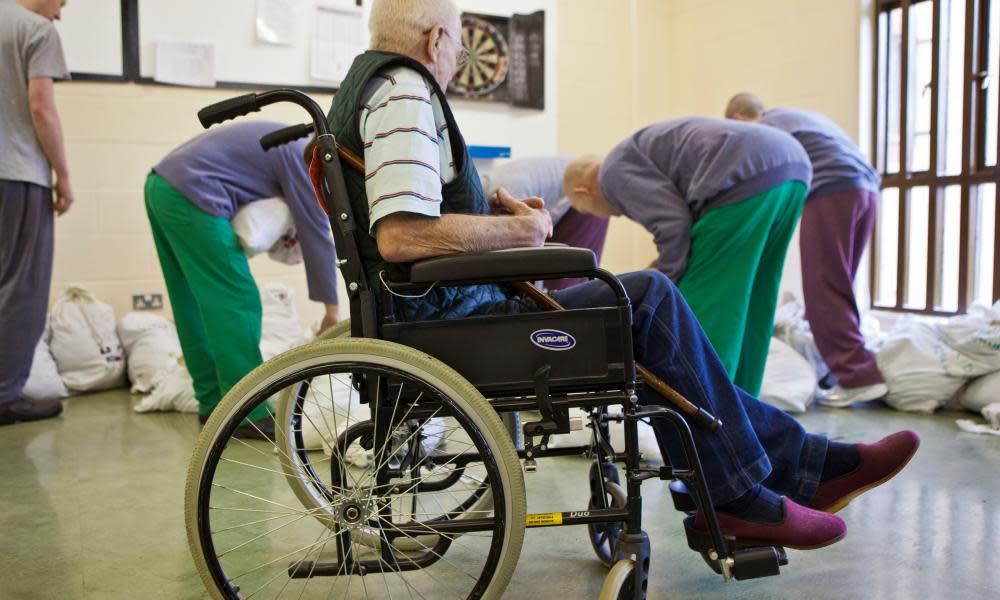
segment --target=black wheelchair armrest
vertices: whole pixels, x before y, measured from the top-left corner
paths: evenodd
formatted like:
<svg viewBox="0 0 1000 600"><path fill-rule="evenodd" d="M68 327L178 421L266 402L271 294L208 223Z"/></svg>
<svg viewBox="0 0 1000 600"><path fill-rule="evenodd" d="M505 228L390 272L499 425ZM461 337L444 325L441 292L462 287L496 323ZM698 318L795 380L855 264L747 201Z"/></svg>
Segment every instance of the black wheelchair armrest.
<svg viewBox="0 0 1000 600"><path fill-rule="evenodd" d="M423 260L411 265L409 284L418 284L505 281L530 281L585 276L598 270L596 258L592 250L559 245L552 245L543 247L518 248L485 252L455 254Z"/></svg>

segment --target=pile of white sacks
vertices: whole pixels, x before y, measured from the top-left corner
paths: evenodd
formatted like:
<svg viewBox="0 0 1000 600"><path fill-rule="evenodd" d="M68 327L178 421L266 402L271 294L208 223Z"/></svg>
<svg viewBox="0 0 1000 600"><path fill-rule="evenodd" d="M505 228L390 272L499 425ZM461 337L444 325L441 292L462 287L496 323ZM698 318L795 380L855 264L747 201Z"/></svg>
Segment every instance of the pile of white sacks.
<svg viewBox="0 0 1000 600"><path fill-rule="evenodd" d="M137 412L160 411L196 412L198 408L191 378L185 366L174 325L164 317L148 313L130 312L117 322L112 308L82 288L69 288L54 304L45 333L37 343L32 369L22 395L32 399L61 399L75 394L121 387L130 381L132 393L144 395L134 407ZM295 307L294 292L284 284L270 283L261 288L263 314L261 352L265 360L311 340L313 335L302 323Z"/></svg>
<svg viewBox="0 0 1000 600"><path fill-rule="evenodd" d="M887 333L879 332L877 321L869 315L863 321L862 328L868 347L875 352L878 364L889 388L886 403L896 409L909 412L930 413L942 407L962 408L982 414L988 405L1000 402L1000 301L992 307L975 306L965 315L933 321L906 316L898 320ZM792 302L780 307L776 316L775 335L770 350L761 399L790 412L803 412L816 395L816 384L828 371L817 350L800 304Z"/></svg>
<svg viewBox="0 0 1000 600"><path fill-rule="evenodd" d="M262 314L262 332L260 348L263 359L267 360L285 351L308 342L313 338L312 333L303 326L295 305L294 291L280 283L268 283L261 288ZM152 380L151 393L139 401L134 408L138 412L163 411L197 412L198 404L195 398L192 380L178 347L175 354L173 348L164 343L158 346L159 352L155 359L151 355L149 363L158 365L159 369ZM131 377L133 363L138 357L135 353L138 348L130 353L126 342L126 352L128 356L130 377L134 387L136 380ZM168 322L175 345L176 333Z"/></svg>

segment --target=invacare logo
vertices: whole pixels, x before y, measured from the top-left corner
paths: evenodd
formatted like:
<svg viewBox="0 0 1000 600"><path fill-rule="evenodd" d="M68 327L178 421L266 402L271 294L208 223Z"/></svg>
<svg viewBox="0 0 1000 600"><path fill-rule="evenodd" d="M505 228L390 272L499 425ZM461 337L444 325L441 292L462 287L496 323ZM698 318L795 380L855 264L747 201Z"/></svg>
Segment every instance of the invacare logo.
<svg viewBox="0 0 1000 600"><path fill-rule="evenodd" d="M548 350L559 351L568 350L572 348L576 345L576 341L574 337L567 333L559 330L537 330L531 334L531 339L532 343L541 348Z"/></svg>

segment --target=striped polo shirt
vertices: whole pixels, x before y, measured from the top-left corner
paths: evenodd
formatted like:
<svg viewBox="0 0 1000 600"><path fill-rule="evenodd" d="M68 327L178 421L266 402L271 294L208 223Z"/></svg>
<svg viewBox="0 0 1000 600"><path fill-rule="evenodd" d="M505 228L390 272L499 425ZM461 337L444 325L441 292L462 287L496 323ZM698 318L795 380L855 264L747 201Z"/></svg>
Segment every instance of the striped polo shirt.
<svg viewBox="0 0 1000 600"><path fill-rule="evenodd" d="M408 67L395 67L381 72L368 83L360 109L359 126L365 149L366 174L365 181L372 236L377 220L398 212L414 213L439 218L443 185L456 177L447 125L440 100L421 75Z"/></svg>

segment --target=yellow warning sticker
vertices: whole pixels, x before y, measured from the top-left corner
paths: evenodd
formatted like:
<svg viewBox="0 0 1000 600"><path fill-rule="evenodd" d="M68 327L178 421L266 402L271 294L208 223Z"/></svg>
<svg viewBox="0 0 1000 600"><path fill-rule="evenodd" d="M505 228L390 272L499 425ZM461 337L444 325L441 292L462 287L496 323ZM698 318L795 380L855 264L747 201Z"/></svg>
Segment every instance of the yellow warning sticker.
<svg viewBox="0 0 1000 600"><path fill-rule="evenodd" d="M532 527L561 525L563 521L562 513L557 512L555 513L529 514L526 517L526 527Z"/></svg>

